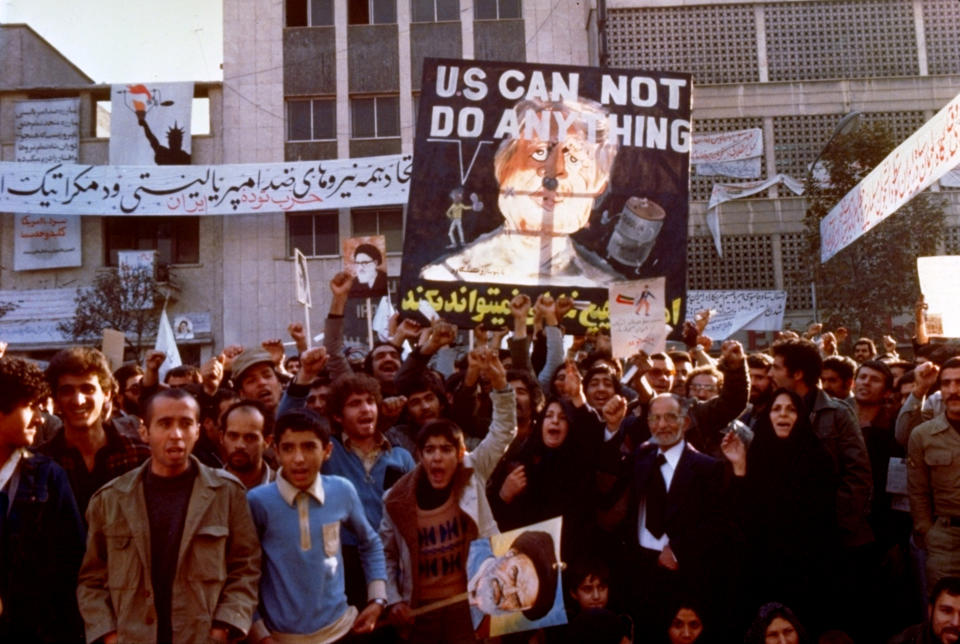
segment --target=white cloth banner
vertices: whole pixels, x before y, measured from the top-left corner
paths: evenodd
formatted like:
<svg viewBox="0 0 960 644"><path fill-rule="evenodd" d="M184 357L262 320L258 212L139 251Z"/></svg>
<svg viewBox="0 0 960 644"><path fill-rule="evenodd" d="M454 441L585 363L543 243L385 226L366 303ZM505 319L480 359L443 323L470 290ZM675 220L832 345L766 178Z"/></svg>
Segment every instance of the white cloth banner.
<svg viewBox="0 0 960 644"><path fill-rule="evenodd" d="M698 175L705 176L721 175L739 178L758 178L761 174L761 158L763 150L762 128L751 128L732 132L706 133L694 133L692 141L691 164Z"/></svg>
<svg viewBox="0 0 960 644"><path fill-rule="evenodd" d="M752 179L760 177L762 173L761 157L754 157L754 158L721 162L704 163L693 166L696 174L700 176L723 176L744 179Z"/></svg>
<svg viewBox="0 0 960 644"><path fill-rule="evenodd" d="M192 166L102 166L67 164L0 163L0 212L18 212L34 214L64 213L86 215L225 215L342 208L407 203L412 155L398 155L302 162Z"/></svg>
<svg viewBox="0 0 960 644"><path fill-rule="evenodd" d="M664 312L666 308L664 300L665 286L665 278L657 277L648 279L613 283L609 287L609 314L612 350L613 356L617 358L628 358L642 350L649 354L665 350L668 328L665 322Z"/></svg>
<svg viewBox="0 0 960 644"><path fill-rule="evenodd" d="M719 217L717 209L719 205L728 201L753 195L764 191L777 184L782 184L796 194L801 195L804 191L803 183L784 174L778 174L765 180L749 182L739 184L721 183L714 184L708 206L706 217L707 223L713 237L718 255L722 256L722 250L719 226Z"/></svg>
<svg viewBox="0 0 960 644"><path fill-rule="evenodd" d="M940 185L943 187L960 187L960 166L958 166L949 171L940 178Z"/></svg>
<svg viewBox="0 0 960 644"><path fill-rule="evenodd" d="M782 329L787 296L786 291L770 290L689 290L687 294L687 316L691 321L697 312L709 309L714 312L705 330L706 335L714 339L725 339L738 330L775 331Z"/></svg>
<svg viewBox="0 0 960 644"><path fill-rule="evenodd" d="M124 84L111 86L111 109L109 155L110 163L117 165L185 165L190 163L191 145L191 115L194 86L192 82L175 83Z"/></svg>
<svg viewBox="0 0 960 644"><path fill-rule="evenodd" d="M55 164L59 162L74 162L78 159L79 139L79 98L19 101L14 104L15 127L16 131L15 158L16 162ZM14 271L20 271L82 266L82 243L80 219L76 216L56 214L51 209L46 216L33 216L24 213L14 215Z"/></svg>
<svg viewBox="0 0 960 644"><path fill-rule="evenodd" d="M19 162L50 163L61 161L76 161L78 157L79 143L79 98L68 98L64 99L16 101L14 105L14 113L16 137L14 159Z"/></svg>
<svg viewBox="0 0 960 644"><path fill-rule="evenodd" d="M177 367L182 365L181 359L174 335L173 329L170 323L165 306L163 307L158 325L155 347L155 351L163 351L166 357L159 369L158 377L161 383L163 381L167 372L172 368Z"/></svg>
<svg viewBox="0 0 960 644"><path fill-rule="evenodd" d="M920 192L960 163L960 95L958 95L926 123L895 149L833 207L820 223L821 247L821 261L825 262L846 246L874 227Z"/></svg>
<svg viewBox="0 0 960 644"><path fill-rule="evenodd" d="M942 320L942 334L951 337L960 337L960 282L956 279L960 271L960 256L917 257L917 265L919 284L930 315L939 315Z"/></svg>
<svg viewBox="0 0 960 644"><path fill-rule="evenodd" d="M14 214L14 271L23 271L82 266L81 217L68 215L42 215Z"/></svg>

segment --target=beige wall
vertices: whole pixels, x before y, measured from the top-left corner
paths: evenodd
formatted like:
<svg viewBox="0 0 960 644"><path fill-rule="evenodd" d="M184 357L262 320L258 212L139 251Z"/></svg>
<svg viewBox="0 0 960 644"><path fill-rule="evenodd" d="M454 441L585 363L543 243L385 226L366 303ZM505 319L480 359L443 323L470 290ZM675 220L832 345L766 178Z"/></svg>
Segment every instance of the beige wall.
<svg viewBox="0 0 960 644"><path fill-rule="evenodd" d="M223 289L222 217L201 217L199 229L200 260L197 264L173 265L173 275L182 288L168 307L171 317L179 313L210 313L214 345L202 347L201 356L210 356L213 346L222 346L222 335L218 330L222 325L220 294ZM83 216L81 224L82 238L82 263L81 267L33 271L14 271L14 213L0 213L0 268L0 290L21 290L55 288L77 288L91 285L99 271L107 270L104 265L103 220L96 216ZM96 107L89 92L81 92L81 134L79 159L82 163L105 164L109 162L109 139L92 137L92 118L88 118ZM193 163L198 164L221 163L223 150L218 137L222 129L217 121L221 103L220 89L210 88L211 118L214 124L211 135L196 136L192 138ZM0 97L0 161L12 161L14 156L13 103L28 97L21 93L2 93Z"/></svg>

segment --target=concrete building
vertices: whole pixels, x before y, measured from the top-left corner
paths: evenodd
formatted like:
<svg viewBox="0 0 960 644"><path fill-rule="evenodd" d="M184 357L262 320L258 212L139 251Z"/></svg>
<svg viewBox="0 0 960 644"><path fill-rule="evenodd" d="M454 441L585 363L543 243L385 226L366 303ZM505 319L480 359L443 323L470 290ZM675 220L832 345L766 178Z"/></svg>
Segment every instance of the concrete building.
<svg viewBox="0 0 960 644"><path fill-rule="evenodd" d="M73 315L73 298L78 287L92 286L97 273L116 267L116 250L156 249L158 262L182 286L167 306L171 316L184 313L197 313L210 324L180 345L182 359L194 363L210 355L215 343L221 347L222 314L219 305L210 306L212 292L219 294L223 288L222 222L216 217L81 217L82 266L74 268L14 271L14 212L0 215L0 303L13 302L17 307L0 318L0 340L9 342L9 351L43 359L72 342L57 331L57 322ZM98 85L26 24L0 24L0 131L0 161L14 161L16 138L14 108L18 101L37 99L79 98L79 162L86 164L109 164L109 139L98 135L97 119L103 122L103 110L96 104L110 101L110 85ZM219 83L196 83L195 97L209 101L211 120L210 134L192 136L192 148L194 164L222 163L220 118L221 89Z"/></svg>
<svg viewBox="0 0 960 644"><path fill-rule="evenodd" d="M960 92L960 4L951 0L751 0L700 2L693 0L608 0L607 28L610 66L685 71L694 74L694 131L719 132L761 127L764 135L763 178L783 172L801 181L843 116L857 109L866 121L883 121L901 142ZM807 261L802 235L805 200L782 188L719 206L725 257L717 257L705 218L707 201L716 178L691 176L688 288L696 289L785 289L788 293L788 316L797 328L812 320L811 288L794 277ZM945 253L960 253L960 191L944 188L948 214ZM758 347L770 338L749 338Z"/></svg>
<svg viewBox="0 0 960 644"><path fill-rule="evenodd" d="M224 0L224 163L357 157L412 151L421 62L426 57L455 57L577 64L589 63L588 7L585 3L503 0ZM387 238L388 270L394 288L399 275L405 204L372 208L305 213L224 217L224 253L228 261L223 280L224 341L247 343L284 335L287 323L304 318L300 306L295 304L291 249L298 247L308 256L313 287L313 333L319 332L329 303L328 280L341 268L340 239L356 235L383 234Z"/></svg>
<svg viewBox="0 0 960 644"><path fill-rule="evenodd" d="M194 137L194 163L250 163L357 157L412 152L422 59L431 56L588 65L598 63L597 3L538 0L223 0L223 84L197 84L197 95L210 98L211 135ZM856 110L887 123L902 140L960 91L960 7L955 0L606 0L610 66L690 72L694 77L694 126L697 131L729 131L758 126L764 131L763 177L783 172L801 180L843 114ZM326 283L341 266L341 239L355 235L382 234L387 238L388 270L394 288L399 274L405 214L403 203L370 208L191 218L162 230L152 229L133 236L147 248L165 234L168 247L195 248L194 255L168 259L186 287L171 311L210 314L210 332L184 357L200 360L213 348L285 336L288 323L304 318L294 295L292 252L298 247L307 255L313 291L312 333L319 334L329 299ZM704 218L713 178L692 175L688 286L697 289L786 289L789 317L797 326L811 320L810 290L793 276L805 261L802 237L803 199L778 189L720 206L725 255L717 258ZM6 64L0 72L0 160L12 160L11 105L23 98L81 96L81 162L107 163L107 140L95 137L95 102L109 100L109 88L94 83L25 26L7 25L0 29L0 47ZM83 217L83 267L23 274L10 270L12 217L4 215L0 232L0 292L85 286L110 263L110 217ZM944 188L948 204L947 253L960 252L960 192Z"/></svg>
<svg viewBox="0 0 960 644"><path fill-rule="evenodd" d="M953 0L646 0L606 0L610 66L691 72L694 77L694 129L714 132L760 127L764 134L763 177L783 172L801 180L843 115L858 109L868 120L883 120L901 141L960 91L960 6ZM349 157L411 151L419 84L419 61L428 56L597 65L597 3L520 0L291 0L266 2L224 0L224 162ZM318 320L327 306L325 282L340 266L339 238L377 232L388 236L389 275L398 276L404 211L401 204L377 209L233 217L224 222L224 256L240 260L224 272L224 339L245 341L280 334L288 321L302 316L293 302L289 257L295 244L309 255ZM725 257L717 257L704 217L714 178L692 175L688 286L699 289L785 289L788 293L788 318L798 326L812 320L810 288L793 277L805 261L801 224L806 202L781 188L720 206ZM949 227L945 252L960 251L960 193L947 189Z"/></svg>

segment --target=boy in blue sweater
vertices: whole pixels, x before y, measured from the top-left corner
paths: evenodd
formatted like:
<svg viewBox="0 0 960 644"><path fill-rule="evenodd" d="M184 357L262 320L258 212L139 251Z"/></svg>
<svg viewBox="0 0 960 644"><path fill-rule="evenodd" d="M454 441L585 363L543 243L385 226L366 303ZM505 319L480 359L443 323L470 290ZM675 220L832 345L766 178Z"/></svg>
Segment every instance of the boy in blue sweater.
<svg viewBox="0 0 960 644"><path fill-rule="evenodd" d="M363 507L354 486L345 478L319 474L323 464L331 455L333 447L327 420L310 409L298 409L283 414L275 424L275 442L281 468L275 482L252 489L248 499L263 550L259 605L251 635L252 642L336 641L351 632L368 633L373 630L385 604L385 562L381 541L366 519ZM361 610L348 604L345 592L344 568L340 539L340 524L348 526L359 542L357 548L367 582L368 604Z"/></svg>

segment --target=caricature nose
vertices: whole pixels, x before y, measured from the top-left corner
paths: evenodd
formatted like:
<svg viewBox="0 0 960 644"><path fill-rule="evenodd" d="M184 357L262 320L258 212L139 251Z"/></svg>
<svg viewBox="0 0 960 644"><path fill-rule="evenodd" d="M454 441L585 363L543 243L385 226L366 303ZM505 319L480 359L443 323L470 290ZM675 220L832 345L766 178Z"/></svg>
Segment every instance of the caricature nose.
<svg viewBox="0 0 960 644"><path fill-rule="evenodd" d="M543 168L544 176L542 183L543 187L548 190L556 190L559 184L557 177L566 177L564 154L563 146L558 144L553 146L545 163Z"/></svg>

